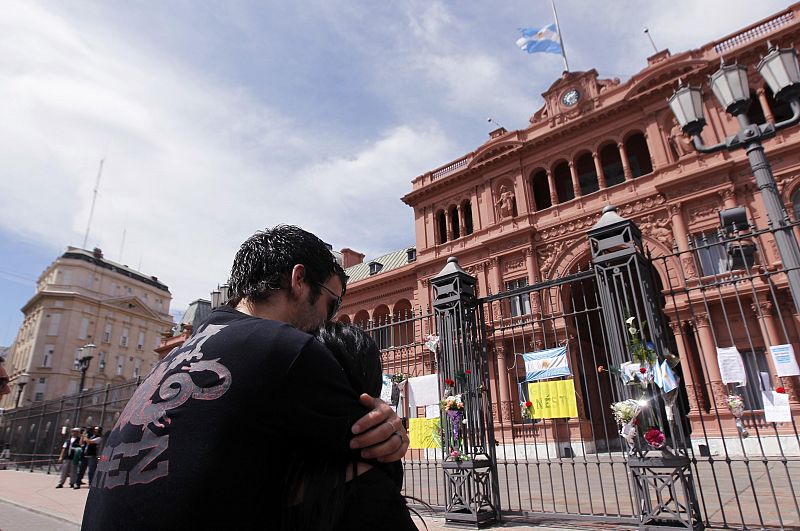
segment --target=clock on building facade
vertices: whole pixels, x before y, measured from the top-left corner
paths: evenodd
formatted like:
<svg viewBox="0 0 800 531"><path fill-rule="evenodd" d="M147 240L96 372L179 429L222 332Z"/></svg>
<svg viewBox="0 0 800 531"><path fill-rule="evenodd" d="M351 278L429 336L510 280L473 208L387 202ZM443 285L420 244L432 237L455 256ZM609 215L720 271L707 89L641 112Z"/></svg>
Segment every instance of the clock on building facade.
<svg viewBox="0 0 800 531"><path fill-rule="evenodd" d="M580 94L578 90L574 88L572 88L563 93L561 100L562 104L568 107L570 107L574 105L578 102L580 98Z"/></svg>

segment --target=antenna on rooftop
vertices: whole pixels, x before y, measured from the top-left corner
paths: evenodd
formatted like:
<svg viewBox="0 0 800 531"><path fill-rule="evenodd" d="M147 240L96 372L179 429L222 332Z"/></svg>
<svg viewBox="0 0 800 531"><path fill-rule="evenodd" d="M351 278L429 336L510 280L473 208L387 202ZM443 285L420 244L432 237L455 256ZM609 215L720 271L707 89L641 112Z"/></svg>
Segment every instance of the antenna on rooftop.
<svg viewBox="0 0 800 531"><path fill-rule="evenodd" d="M658 53L658 49L647 27L643 28L643 32L648 38L653 48L655 53Z"/></svg>
<svg viewBox="0 0 800 531"><path fill-rule="evenodd" d="M125 244L126 234L126 223L123 227L122 239L120 248L118 261L119 263L123 263L123 253Z"/></svg>
<svg viewBox="0 0 800 531"><path fill-rule="evenodd" d="M82 248L86 250L94 210L99 187L100 181L102 174L104 163L104 158L102 158L99 164L99 168L94 189L92 201L86 230L83 242Z"/></svg>

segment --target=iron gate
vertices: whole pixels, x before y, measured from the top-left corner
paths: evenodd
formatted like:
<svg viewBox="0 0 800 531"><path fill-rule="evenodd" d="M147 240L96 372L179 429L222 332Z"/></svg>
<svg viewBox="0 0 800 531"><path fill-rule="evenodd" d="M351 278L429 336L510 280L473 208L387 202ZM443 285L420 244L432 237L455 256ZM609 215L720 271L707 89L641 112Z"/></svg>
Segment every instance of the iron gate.
<svg viewBox="0 0 800 531"><path fill-rule="evenodd" d="M680 507L695 519L691 525L737 529L800 529L800 443L795 418L798 414L797 377L779 378L769 353L769 346L798 343L800 320L788 297L785 274L775 263L771 231L749 229L690 238L678 244L673 253L645 257L639 241L636 271L587 257L582 268L566 276L474 300L474 315L479 331L474 349L486 359L487 396L493 424L488 440L494 443L500 514L532 521L573 519L632 524L672 501L657 497L664 493L642 491L631 478L631 457L610 412L610 403L630 396L614 372L622 359L629 357L625 321L632 315L645 324L646 336L661 357L681 360L674 369L681 381L672 423L663 421L674 454L686 456L685 476L669 494L687 500ZM554 379L568 380L575 392L574 416L524 419L524 405L528 398L523 354L563 348L572 374ZM432 348L429 339L463 333L441 329L435 313L419 314L404 319L370 324L369 329L379 339L401 323L414 333L401 344L382 344L386 373L403 372L406 378L442 371L442 349ZM406 493L443 509L449 504L442 450L411 450L406 461ZM720 383L716 349L738 346L751 381L749 389ZM793 407L789 422L766 422L760 391L785 392ZM737 420L727 403L731 394L742 396L746 410ZM664 400L659 401L659 415L664 419ZM633 233L638 233L634 223L623 220ZM593 251L598 243L589 238Z"/></svg>

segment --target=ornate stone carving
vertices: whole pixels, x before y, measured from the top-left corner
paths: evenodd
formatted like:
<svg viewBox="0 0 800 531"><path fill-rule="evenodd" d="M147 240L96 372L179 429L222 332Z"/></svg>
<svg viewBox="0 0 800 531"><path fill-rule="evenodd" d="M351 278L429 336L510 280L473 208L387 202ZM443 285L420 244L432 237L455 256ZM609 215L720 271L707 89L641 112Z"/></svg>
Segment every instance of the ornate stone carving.
<svg viewBox="0 0 800 531"><path fill-rule="evenodd" d="M507 259L503 262L505 272L515 271L521 269L525 267L525 258L519 256L517 257L511 257Z"/></svg>
<svg viewBox="0 0 800 531"><path fill-rule="evenodd" d="M690 225L701 219L713 216L716 216L719 211L719 205L715 204L706 204L689 209L689 223Z"/></svg>
<svg viewBox="0 0 800 531"><path fill-rule="evenodd" d="M673 238L673 234L671 228L671 222L667 217L659 218L655 215L648 215L643 217L639 227L642 232L670 248Z"/></svg>
<svg viewBox="0 0 800 531"><path fill-rule="evenodd" d="M538 250L540 265L539 269L542 278L546 279L550 278L549 274L555 263L559 255L563 252L566 242L562 240L562 241L551 243L544 246Z"/></svg>
<svg viewBox="0 0 800 531"><path fill-rule="evenodd" d="M772 301L768 300L761 299L751 303L751 309L754 313L759 314L765 316L771 316L773 309L774 305Z"/></svg>
<svg viewBox="0 0 800 531"><path fill-rule="evenodd" d="M710 318L708 314L704 312L698 312L694 314L696 327L701 328L710 326Z"/></svg>
<svg viewBox="0 0 800 531"><path fill-rule="evenodd" d="M694 262L691 256L681 256L681 262L686 278L697 278L697 272L695 267Z"/></svg>
<svg viewBox="0 0 800 531"><path fill-rule="evenodd" d="M722 201L724 202L727 200L736 200L736 195L735 190L731 187L719 191L718 193Z"/></svg>
<svg viewBox="0 0 800 531"><path fill-rule="evenodd" d="M510 401L502 401L501 405L502 417L502 421L511 421L512 417L512 405Z"/></svg>

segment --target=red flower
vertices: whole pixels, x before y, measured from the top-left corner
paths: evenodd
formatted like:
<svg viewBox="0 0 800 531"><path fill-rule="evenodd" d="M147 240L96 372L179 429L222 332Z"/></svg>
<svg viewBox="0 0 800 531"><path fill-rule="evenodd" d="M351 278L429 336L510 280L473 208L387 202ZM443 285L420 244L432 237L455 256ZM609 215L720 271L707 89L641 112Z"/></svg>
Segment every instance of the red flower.
<svg viewBox="0 0 800 531"><path fill-rule="evenodd" d="M451 379L445 379L445 384L448 386L453 386L455 382Z"/></svg>
<svg viewBox="0 0 800 531"><path fill-rule="evenodd" d="M530 401L526 401L525 406L527 408L533 407L532 406L532 402Z"/></svg>
<svg viewBox="0 0 800 531"><path fill-rule="evenodd" d="M638 418L634 418L631 422L633 426L637 426L639 424L639 420Z"/></svg>
<svg viewBox="0 0 800 531"><path fill-rule="evenodd" d="M784 394L786 393L786 391L784 387L779 387L775 390L777 393Z"/></svg>
<svg viewBox="0 0 800 531"><path fill-rule="evenodd" d="M647 371L648 370L644 367L641 367L639 370L639 371L641 374L645 374Z"/></svg>
<svg viewBox="0 0 800 531"><path fill-rule="evenodd" d="M471 370L467 369L466 371L465 369L465 374L471 374Z"/></svg>

